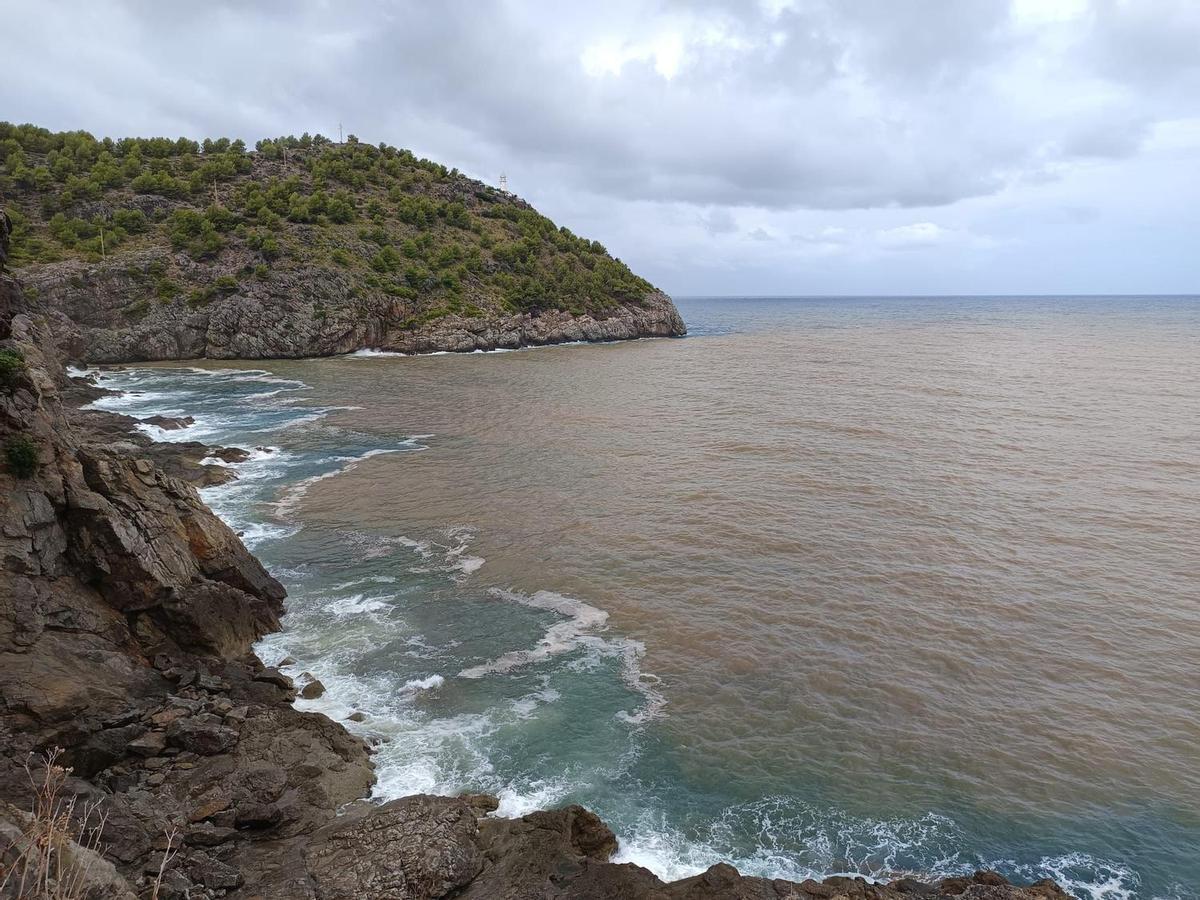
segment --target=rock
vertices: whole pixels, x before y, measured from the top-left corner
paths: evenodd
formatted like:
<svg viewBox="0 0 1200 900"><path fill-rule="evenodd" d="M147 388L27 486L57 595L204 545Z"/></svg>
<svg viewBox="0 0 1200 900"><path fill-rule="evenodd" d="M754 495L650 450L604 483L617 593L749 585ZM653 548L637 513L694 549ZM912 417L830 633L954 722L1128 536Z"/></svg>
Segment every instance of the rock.
<svg viewBox="0 0 1200 900"><path fill-rule="evenodd" d="M210 818L225 810L230 806L231 798L228 794L218 791L201 798L188 817L189 822L197 823Z"/></svg>
<svg viewBox="0 0 1200 900"><path fill-rule="evenodd" d="M812 897L825 898L833 897L836 892L832 886L826 885L809 878L800 883L799 887L800 891Z"/></svg>
<svg viewBox="0 0 1200 900"><path fill-rule="evenodd" d="M192 879L210 890L231 890L240 886L243 881L241 873L236 869L206 854L198 853L191 856L187 863L187 870Z"/></svg>
<svg viewBox="0 0 1200 900"><path fill-rule="evenodd" d="M255 674L254 679L256 681L274 685L285 691L290 692L294 691L294 685L292 679L274 668L268 667Z"/></svg>
<svg viewBox="0 0 1200 900"><path fill-rule="evenodd" d="M915 897L921 897L937 893L937 889L932 885L920 881L912 878L905 878L891 882L888 886L899 893Z"/></svg>
<svg viewBox="0 0 1200 900"><path fill-rule="evenodd" d="M485 794L464 794L459 797L472 808L478 815L483 816L495 811L499 808L499 799L493 795Z"/></svg>
<svg viewBox="0 0 1200 900"><path fill-rule="evenodd" d="M195 420L192 416L176 417L171 417L159 415L153 415L140 420L142 423L152 425L167 431L178 430L194 425Z"/></svg>
<svg viewBox="0 0 1200 900"><path fill-rule="evenodd" d="M233 447L228 448L220 447L214 447L209 449L209 456L216 458L228 463L240 463L250 459L250 453L244 449Z"/></svg>
<svg viewBox="0 0 1200 900"><path fill-rule="evenodd" d="M239 829L262 829L269 828L279 823L282 818L282 812L275 803L259 803L249 802L238 806L235 819L235 826Z"/></svg>
<svg viewBox="0 0 1200 900"><path fill-rule="evenodd" d="M560 810L536 812L517 819L482 819L478 821L480 847L491 863L460 895L475 900L486 898L549 896L553 885L581 876L595 863L606 863L618 844L612 831L594 814L577 805Z"/></svg>
<svg viewBox="0 0 1200 900"><path fill-rule="evenodd" d="M977 884L989 886L1004 886L1009 884L1008 880L998 873L994 871L986 870L975 871L972 877L973 882Z"/></svg>
<svg viewBox="0 0 1200 900"><path fill-rule="evenodd" d="M204 822L190 826L185 835L185 842L190 846L214 847L227 842L237 834L235 829L228 827L223 827Z"/></svg>
<svg viewBox="0 0 1200 900"><path fill-rule="evenodd" d="M972 883L971 879L959 876L942 879L938 884L937 888L939 893L948 896L956 896L963 893Z"/></svg>
<svg viewBox="0 0 1200 900"><path fill-rule="evenodd" d="M469 883L482 868L485 860L475 840L478 832L476 817L468 805L457 799L419 795L392 801L364 815L331 824L315 834L304 853L307 870L322 900L359 900L363 898L439 898Z"/></svg>
<svg viewBox="0 0 1200 900"><path fill-rule="evenodd" d="M166 734L161 731L151 731L129 742L128 747L129 751L139 756L146 757L154 757L159 755L166 746Z"/></svg>
<svg viewBox="0 0 1200 900"><path fill-rule="evenodd" d="M167 731L167 740L174 746L202 755L213 755L231 749L238 741L238 732L232 728L222 725L203 722L192 719L182 719L171 724Z"/></svg>
<svg viewBox="0 0 1200 900"><path fill-rule="evenodd" d="M359 723L365 722L367 718L366 714L360 711L355 711L347 716L347 720Z"/></svg>
<svg viewBox="0 0 1200 900"><path fill-rule="evenodd" d="M301 698L310 700L320 698L326 691L324 684L319 680L314 678L303 686L299 694Z"/></svg>

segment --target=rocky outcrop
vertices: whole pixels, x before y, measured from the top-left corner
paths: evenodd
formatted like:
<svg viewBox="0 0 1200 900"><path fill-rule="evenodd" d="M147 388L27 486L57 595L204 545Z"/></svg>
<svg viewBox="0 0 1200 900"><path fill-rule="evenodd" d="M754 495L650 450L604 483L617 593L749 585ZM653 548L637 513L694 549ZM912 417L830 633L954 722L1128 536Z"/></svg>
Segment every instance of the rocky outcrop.
<svg viewBox="0 0 1200 900"><path fill-rule="evenodd" d="M279 625L284 590L200 500L192 484L214 447L152 444L127 417L78 411L72 404L95 396L99 389L65 377L58 349L77 338L58 330L64 323L29 316L14 280L0 274L0 348L20 352L25 368L0 394L0 445L22 442L36 450L32 465L7 463L0 473L0 864L11 863L29 829L29 761L53 747L65 748L63 792L103 819L99 860L89 847L64 840L64 857L87 860L90 898L258 898L262 900L327 900L625 898L629 900L899 900L903 897L955 896L968 900L1060 900L1066 896L1050 881L1018 889L991 872L929 884L906 878L885 886L847 877L797 883L742 876L727 864L670 885L636 865L611 863L618 840L596 815L577 806L509 819L495 817L496 798L412 796L379 805L362 801L374 781L368 748L336 722L292 707L296 689L288 677L263 665L250 650L254 641Z"/></svg>
<svg viewBox="0 0 1200 900"><path fill-rule="evenodd" d="M156 465L146 437L116 432L132 420L74 411L62 401L69 388L47 324L18 313L3 324L7 347L21 353L26 369L14 387L0 395L0 445L25 440L37 450L32 472L15 472L10 462L0 477L0 797L25 807L27 756L60 746L73 772L66 789L97 806L106 820L102 842L109 857L135 892L157 866L169 834L178 849L163 896L204 896L232 889L243 879L235 860L240 845L305 833L330 820L339 806L365 795L374 779L366 747L333 722L292 708L293 689L284 677L264 668L251 651L252 642L278 626L284 591L226 526L203 505L191 484ZM0 291L17 307L15 282L0 275Z"/></svg>
<svg viewBox="0 0 1200 900"><path fill-rule="evenodd" d="M148 303L131 312L129 297L135 296L151 270L168 262L189 272L207 265L154 250L127 254L120 263L94 265L73 261L37 267L24 276L40 312L62 316L75 325L67 348L71 358L94 363L210 358L215 359L294 358L342 354L368 348L408 353L486 350L578 341L595 342L684 335L687 328L669 296L652 290L638 304L612 305L603 313L574 314L553 308L536 314L481 313L472 317L448 315L420 324L420 303L363 292L348 273L317 267L280 270L266 280L243 283L236 292L214 297L201 307L180 303ZM217 271L193 276L199 279L219 277Z"/></svg>
<svg viewBox="0 0 1200 900"><path fill-rule="evenodd" d="M309 837L286 870L268 869L266 879L245 885L248 895L281 900L286 897L308 900L359 900L363 898L486 900L816 900L908 900L918 897L976 900L1067 900L1068 895L1048 879L1026 887L1013 886L993 871L928 883L907 877L882 885L860 878L836 877L799 883L742 876L731 866L721 863L694 877L667 884L639 865L610 863L618 842L610 829L595 815L577 806L536 812L517 819L484 817L496 804L492 797L445 798L419 795L400 799L375 808L358 808Z"/></svg>

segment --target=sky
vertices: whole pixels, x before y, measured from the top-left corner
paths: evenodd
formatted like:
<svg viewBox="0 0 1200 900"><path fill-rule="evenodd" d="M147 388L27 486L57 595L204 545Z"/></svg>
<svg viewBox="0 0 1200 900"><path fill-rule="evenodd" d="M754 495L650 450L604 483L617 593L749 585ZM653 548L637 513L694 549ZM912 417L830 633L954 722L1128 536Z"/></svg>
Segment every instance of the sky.
<svg viewBox="0 0 1200 900"><path fill-rule="evenodd" d="M510 188L560 224L602 242L640 274L676 294L1200 293L1200 2L1193 0L612 0L601 3L529 0L313 0L53 0L0 0L6 71L0 82L0 119L104 135L261 137L309 131L337 137L339 124L366 142L400 145L493 184L506 172Z"/></svg>

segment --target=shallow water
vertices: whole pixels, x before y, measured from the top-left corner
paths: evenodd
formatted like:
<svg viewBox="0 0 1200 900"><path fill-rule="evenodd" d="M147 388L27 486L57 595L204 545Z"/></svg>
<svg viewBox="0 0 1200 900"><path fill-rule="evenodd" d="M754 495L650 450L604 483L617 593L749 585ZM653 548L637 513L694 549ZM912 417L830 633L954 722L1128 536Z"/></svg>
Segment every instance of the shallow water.
<svg viewBox="0 0 1200 900"><path fill-rule="evenodd" d="M291 655L330 690L308 706L341 718L361 709L368 721L349 726L380 739L378 796L485 789L501 795L505 814L574 801L591 806L617 829L624 858L676 878L728 858L744 871L799 879L811 874L955 873L987 864L1018 878L1056 877L1081 897L1187 897L1200 881L1200 301L1196 298L697 299L680 303L691 338L460 356L362 356L112 372L107 384L143 391L100 402L121 412L194 414L196 427L162 436L261 448L233 484L204 492L290 590L286 628L259 648L268 661Z"/></svg>

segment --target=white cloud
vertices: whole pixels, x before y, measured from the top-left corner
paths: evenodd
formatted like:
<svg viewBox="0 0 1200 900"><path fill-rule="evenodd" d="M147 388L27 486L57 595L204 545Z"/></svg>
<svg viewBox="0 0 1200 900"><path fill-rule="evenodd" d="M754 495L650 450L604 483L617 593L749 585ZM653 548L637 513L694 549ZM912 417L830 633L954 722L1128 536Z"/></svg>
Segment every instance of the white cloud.
<svg viewBox="0 0 1200 900"><path fill-rule="evenodd" d="M335 133L339 120L364 140L395 143L492 181L505 170L514 189L577 232L595 237L668 289L689 290L708 266L747 280L746 290L883 288L920 291L958 277L947 289L1003 290L1025 273L1041 273L1048 291L1071 285L1104 291L1126 271L1166 290L1195 286L1194 254L1181 248L1199 232L1200 80L1200 4L1189 0L1015 0L932 0L919 8L889 0L614 0L601 6L493 0L307 2L215 0L204 6L136 0L64 0L54 4L15 5L6 15L8 67L22 78L0 80L0 115L57 128L86 128L100 134L154 133L256 137L303 130ZM198 45L206 48L203 66L181 66Z"/></svg>
<svg viewBox="0 0 1200 900"><path fill-rule="evenodd" d="M935 246L955 239L955 233L930 222L921 222L879 230L875 236L880 246L892 249L908 249Z"/></svg>

